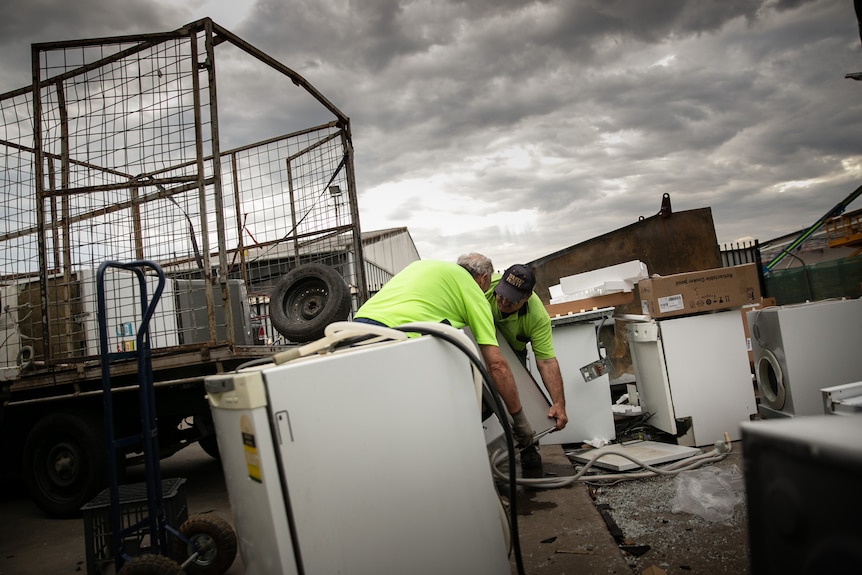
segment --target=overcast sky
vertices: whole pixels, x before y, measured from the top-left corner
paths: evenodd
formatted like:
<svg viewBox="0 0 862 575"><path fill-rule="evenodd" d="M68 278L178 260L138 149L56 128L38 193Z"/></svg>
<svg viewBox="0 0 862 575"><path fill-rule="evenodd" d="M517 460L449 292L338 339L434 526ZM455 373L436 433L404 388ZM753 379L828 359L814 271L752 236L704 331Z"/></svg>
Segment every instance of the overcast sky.
<svg viewBox="0 0 862 575"><path fill-rule="evenodd" d="M30 43L172 30L206 15L299 73L352 119L362 229L408 226L422 258L454 260L459 254L477 250L491 256L497 268L535 259L658 213L663 194L669 193L674 211L711 207L719 243L755 238L764 241L808 227L862 183L862 82L845 79L845 73L862 72L862 44L852 0L467 0L261 0L134 0L0 0L4 6L0 27L0 93L30 84Z"/></svg>

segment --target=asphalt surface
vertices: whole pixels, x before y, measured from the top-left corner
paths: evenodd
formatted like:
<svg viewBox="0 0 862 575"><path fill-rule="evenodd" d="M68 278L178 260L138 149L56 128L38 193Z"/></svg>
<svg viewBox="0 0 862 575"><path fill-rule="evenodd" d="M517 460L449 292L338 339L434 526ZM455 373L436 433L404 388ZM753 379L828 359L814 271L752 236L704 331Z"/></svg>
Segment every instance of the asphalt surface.
<svg viewBox="0 0 862 575"><path fill-rule="evenodd" d="M527 575L596 574L624 575L645 573L650 568L659 568L654 573L715 575L723 573L741 575L748 573L746 517L744 504L737 507L732 520L719 523L709 522L692 515L671 513L672 477L624 482L597 490L580 481L568 487L549 489L520 488L517 501L522 573ZM49 519L24 495L12 488L5 488L0 498L0 575L31 575L87 573L83 519ZM206 455L196 444L162 462L162 476L186 478L186 497L190 514L215 513L232 524L230 505L220 463ZM560 446L542 446L543 463L542 474L547 477L561 477L575 474L574 469ZM741 447L735 443L733 452L720 466L742 468ZM226 575L240 575L244 573L239 553ZM511 574L520 573L516 553L510 555ZM129 479L133 481L141 469L132 469ZM599 512L599 504L604 505L604 513Z"/></svg>
<svg viewBox="0 0 862 575"><path fill-rule="evenodd" d="M550 490L520 490L518 499L520 542L523 570L530 574L553 573L613 573L626 575L631 572L592 503L586 489L577 485L571 488ZM84 519L48 519L20 490L6 489L0 503L0 575L31 575L87 573ZM181 477L186 478L185 489L189 513L216 513L232 523L230 505L220 463L206 455L196 444L161 462L162 478ZM560 447L543 447L544 473L549 476L573 474L573 470ZM240 554L225 575L240 575L244 573ZM142 480L142 467L130 470L129 481ZM513 575L519 572L516 557L512 552L510 560ZM548 545L548 538L554 538L555 544Z"/></svg>
<svg viewBox="0 0 862 575"><path fill-rule="evenodd" d="M84 518L66 519L47 518L17 486L10 486L3 490L0 502L0 575L33 575L87 573ZM214 513L231 523L230 505L223 479L221 464L207 455L195 444L162 461L161 470L162 478L181 477L186 479L185 490L189 514ZM143 467L137 466L129 470L128 482L143 481ZM239 575L243 573L240 554L225 575Z"/></svg>

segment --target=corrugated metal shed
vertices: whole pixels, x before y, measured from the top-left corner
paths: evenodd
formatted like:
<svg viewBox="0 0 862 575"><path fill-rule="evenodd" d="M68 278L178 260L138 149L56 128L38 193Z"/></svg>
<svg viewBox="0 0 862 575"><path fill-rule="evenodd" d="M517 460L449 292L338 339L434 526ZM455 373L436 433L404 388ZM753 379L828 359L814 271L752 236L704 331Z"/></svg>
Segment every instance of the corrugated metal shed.
<svg viewBox="0 0 862 575"><path fill-rule="evenodd" d="M361 234L364 253L379 265L387 269L394 274L402 269L411 262L421 259L407 227L398 227L366 232Z"/></svg>

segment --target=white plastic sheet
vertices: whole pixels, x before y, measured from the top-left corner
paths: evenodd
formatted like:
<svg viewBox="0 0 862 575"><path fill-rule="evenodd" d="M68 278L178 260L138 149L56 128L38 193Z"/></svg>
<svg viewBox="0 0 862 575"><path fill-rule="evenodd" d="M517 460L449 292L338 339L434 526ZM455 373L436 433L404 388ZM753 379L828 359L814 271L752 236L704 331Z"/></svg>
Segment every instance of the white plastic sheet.
<svg viewBox="0 0 862 575"><path fill-rule="evenodd" d="M735 506L742 501L744 490L744 482L743 477L737 466L733 465L730 469L723 469L715 467L706 467L680 472L675 478L676 492L671 509L673 513L688 513L696 515L713 522L726 521L732 518Z"/></svg>

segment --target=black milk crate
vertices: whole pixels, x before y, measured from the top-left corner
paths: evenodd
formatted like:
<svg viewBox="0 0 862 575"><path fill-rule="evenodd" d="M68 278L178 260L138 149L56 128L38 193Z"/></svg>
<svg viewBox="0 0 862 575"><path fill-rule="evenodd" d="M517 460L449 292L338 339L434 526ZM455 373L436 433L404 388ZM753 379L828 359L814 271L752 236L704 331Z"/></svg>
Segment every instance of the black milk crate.
<svg viewBox="0 0 862 575"><path fill-rule="evenodd" d="M87 575L99 575L104 572L104 567L114 561L114 551L111 527L111 506L110 489L105 489L81 508L83 515L87 571ZM121 529L125 530L149 517L149 508L146 483L119 485L120 517ZM162 479L162 492L166 523L177 530L188 517L184 478ZM149 542L149 529L144 527L128 534L123 541L124 549L131 553L151 545L143 545L145 537Z"/></svg>

